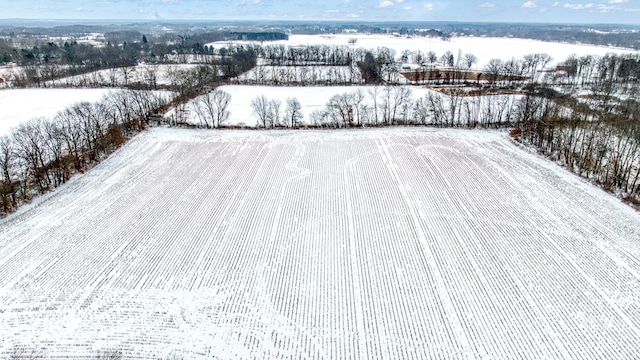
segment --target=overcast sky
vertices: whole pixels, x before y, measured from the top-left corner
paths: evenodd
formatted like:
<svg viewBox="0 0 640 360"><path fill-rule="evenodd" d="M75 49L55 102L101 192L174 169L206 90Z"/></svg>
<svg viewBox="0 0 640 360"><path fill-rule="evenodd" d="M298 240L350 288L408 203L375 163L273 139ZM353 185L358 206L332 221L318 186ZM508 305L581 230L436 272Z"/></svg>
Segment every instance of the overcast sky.
<svg viewBox="0 0 640 360"><path fill-rule="evenodd" d="M533 22L584 23L611 23L640 24L640 0L595 0L587 1L523 0L517 1L497 0L427 1L419 0L213 0L0 0L0 18L53 19L164 19L168 20L189 19L225 19L232 20L271 19L296 20L315 19L338 20L406 20L441 21Z"/></svg>

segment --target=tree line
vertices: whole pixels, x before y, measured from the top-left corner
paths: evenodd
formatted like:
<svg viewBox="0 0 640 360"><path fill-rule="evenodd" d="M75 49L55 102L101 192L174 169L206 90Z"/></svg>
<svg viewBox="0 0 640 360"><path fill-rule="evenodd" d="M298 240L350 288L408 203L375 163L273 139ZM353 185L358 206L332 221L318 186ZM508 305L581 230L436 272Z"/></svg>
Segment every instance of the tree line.
<svg viewBox="0 0 640 360"><path fill-rule="evenodd" d="M0 215L12 212L22 203L27 202L35 195L44 193L66 182L76 173L83 173L87 167L97 162L123 144L125 140L145 128L151 122L160 118L170 100L165 94L146 91L122 90L108 93L101 101L95 103L83 102L77 103L60 112L53 118L37 118L21 124L9 134L0 137Z"/></svg>
<svg viewBox="0 0 640 360"><path fill-rule="evenodd" d="M640 104L636 99L620 102L608 109L585 107L567 107L567 100L559 99L560 95L550 92L543 94L531 92L524 96L517 106L516 117L516 126L511 133L514 138L523 143L535 146L538 151L553 160L559 162L571 171L596 183L605 189L636 205L640 205Z"/></svg>
<svg viewBox="0 0 640 360"><path fill-rule="evenodd" d="M411 88L404 86L372 86L365 90L361 88L331 96L325 105L309 114L309 122L302 122L303 115L301 104L296 97L289 97L284 104L278 99L272 99L265 95L256 96L251 102L252 115L258 120L258 125L264 128L287 127L291 128L308 127L330 127L334 128L406 125L421 125L442 127L499 128L516 125L515 110L518 106L519 97L512 95L470 96L459 91L451 91L445 94L434 91L427 92L424 96L414 99Z"/></svg>

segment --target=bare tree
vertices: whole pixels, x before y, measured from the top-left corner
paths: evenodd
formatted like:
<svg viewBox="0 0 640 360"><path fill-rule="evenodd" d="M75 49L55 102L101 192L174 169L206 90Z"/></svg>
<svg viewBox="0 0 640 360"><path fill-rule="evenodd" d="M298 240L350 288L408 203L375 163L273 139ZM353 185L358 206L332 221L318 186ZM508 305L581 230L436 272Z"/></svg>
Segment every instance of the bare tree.
<svg viewBox="0 0 640 360"><path fill-rule="evenodd" d="M467 70L472 68L474 64L477 64L478 60L476 56L474 54L468 53L464 55L464 64Z"/></svg>
<svg viewBox="0 0 640 360"><path fill-rule="evenodd" d="M229 119L230 113L228 107L231 101L231 95L228 93L217 89L208 94L212 94L214 105L215 103L216 115L214 127L218 127L220 126Z"/></svg>
<svg viewBox="0 0 640 360"><path fill-rule="evenodd" d="M339 125L351 126L353 124L354 112L354 106L351 94L347 93L333 95L330 99L327 104L327 112L331 118Z"/></svg>
<svg viewBox="0 0 640 360"><path fill-rule="evenodd" d="M56 187L66 182L70 178L71 173L67 166L69 165L64 160L64 145L65 143L63 133L62 124L51 121L44 121L42 124L42 128L44 135L44 144L49 157L49 161L47 165L53 176L53 185Z"/></svg>
<svg viewBox="0 0 640 360"><path fill-rule="evenodd" d="M285 115L288 122L289 120L291 128L297 127L298 121L303 118L302 108L300 103L296 97L292 98L290 97L286 99L286 104Z"/></svg>
<svg viewBox="0 0 640 360"><path fill-rule="evenodd" d="M270 102L269 106L270 110L270 123L272 128L278 126L279 126L280 121L281 117L281 107L282 103L280 100L276 99L272 99Z"/></svg>
<svg viewBox="0 0 640 360"><path fill-rule="evenodd" d="M414 120L416 120L420 124L427 124L430 120L430 109L428 100L426 96L418 98L414 104L413 112L414 116Z"/></svg>
<svg viewBox="0 0 640 360"><path fill-rule="evenodd" d="M497 58L489 59L489 62L485 65L484 70L487 74L487 76L491 84L495 84L499 79L501 73L503 72L504 64L502 60Z"/></svg>
<svg viewBox="0 0 640 360"><path fill-rule="evenodd" d="M135 71L135 68L131 66L127 65L120 67L120 71L122 74L122 76L124 84L125 87L129 85L129 81L133 71Z"/></svg>
<svg viewBox="0 0 640 360"><path fill-rule="evenodd" d="M48 189L51 184L51 180L46 167L48 160L45 149L45 136L42 129L42 124L45 120L41 118L39 119L34 119L26 123L20 124L15 130L13 134L16 146L16 152L19 158L27 164L27 169L34 181L40 192L44 193Z"/></svg>
<svg viewBox="0 0 640 360"><path fill-rule="evenodd" d="M443 100L443 96L437 92L431 91L425 95L426 106L427 108L427 113L430 114L434 125L438 125L439 126L447 124L448 114L448 110Z"/></svg>
<svg viewBox="0 0 640 360"><path fill-rule="evenodd" d="M2 136L0 139L0 171L2 174L2 180L0 189L0 193L3 197L4 212L7 213L13 211L17 206L16 190L13 179L12 173L15 160L14 151L14 145L12 139L6 136ZM5 198L10 200L9 202L5 201Z"/></svg>
<svg viewBox="0 0 640 360"><path fill-rule="evenodd" d="M552 59L548 54L544 53L534 53L532 54L528 54L524 56L522 64L523 70L530 78L531 82L536 82L540 73L548 64Z"/></svg>
<svg viewBox="0 0 640 360"><path fill-rule="evenodd" d="M161 105L164 102L163 95L150 91L124 90L123 93L123 100L129 102L132 116L131 117L132 122L131 126L138 130L144 129L149 123L153 117L157 116L156 111Z"/></svg>
<svg viewBox="0 0 640 360"><path fill-rule="evenodd" d="M109 68L107 74L108 78L110 87L115 87L119 85L118 76L118 69L116 68Z"/></svg>
<svg viewBox="0 0 640 360"><path fill-rule="evenodd" d="M408 115L410 101L412 96L412 92L409 88L402 86L393 87L391 102L390 114L390 118L391 122L396 122L400 118L404 123L406 120Z"/></svg>
<svg viewBox="0 0 640 360"><path fill-rule="evenodd" d="M81 171L83 166L82 161L83 136L82 131L82 119L73 111L69 107L63 111L57 114L53 121L61 125L62 129L62 133L66 146L67 152L73 159L76 170Z"/></svg>
<svg viewBox="0 0 640 360"><path fill-rule="evenodd" d="M128 128L130 127L132 115L132 105L129 100L127 96L121 91L114 91L108 93L105 98L103 102L110 111L111 117L111 122L114 123L123 125Z"/></svg>
<svg viewBox="0 0 640 360"><path fill-rule="evenodd" d="M425 58L423 52L419 50L418 50L411 52L412 60L413 58L413 63L420 64L422 64Z"/></svg>
<svg viewBox="0 0 640 360"><path fill-rule="evenodd" d="M83 138L83 144L87 149L91 159L95 160L97 155L97 151L107 126L103 121L103 113L99 112L99 108L88 102L82 102L73 105L68 109L75 118L75 122L79 128Z"/></svg>
<svg viewBox="0 0 640 360"><path fill-rule="evenodd" d="M520 82L523 72L523 62L513 57L511 59L505 62L503 67L504 75L506 79L509 86L513 85L514 82Z"/></svg>
<svg viewBox="0 0 640 360"><path fill-rule="evenodd" d="M144 81L150 90L151 89L156 90L157 88L158 82L157 84L158 73L157 66L155 65L149 65L144 68L143 72L142 77Z"/></svg>
<svg viewBox="0 0 640 360"><path fill-rule="evenodd" d="M440 58L440 60L443 66L453 67L455 62L454 60L454 56L452 52L447 50Z"/></svg>
<svg viewBox="0 0 640 360"><path fill-rule="evenodd" d="M227 121L230 115L228 109L231 99L231 95L221 90L215 90L199 97L197 97L192 103L192 108L201 122L201 124L208 128L216 128L222 125L226 121Z"/></svg>
<svg viewBox="0 0 640 360"><path fill-rule="evenodd" d="M270 101L263 94L254 98L251 102L252 113L258 117L259 123L262 127L268 127L269 123L270 113Z"/></svg>
<svg viewBox="0 0 640 360"><path fill-rule="evenodd" d="M429 63L433 64L437 62L437 54L433 51L428 51L426 57Z"/></svg>
<svg viewBox="0 0 640 360"><path fill-rule="evenodd" d="M352 96L353 98L353 102L356 112L356 121L357 125L361 125L362 123L362 117L361 112L362 108L362 104L365 98L365 96L364 92L360 89L359 89L354 92Z"/></svg>
<svg viewBox="0 0 640 360"><path fill-rule="evenodd" d="M373 105L374 119L376 124L380 123L379 122L378 111L378 97L381 91L381 88L377 86L374 86L367 91L369 96L372 100L373 101Z"/></svg>

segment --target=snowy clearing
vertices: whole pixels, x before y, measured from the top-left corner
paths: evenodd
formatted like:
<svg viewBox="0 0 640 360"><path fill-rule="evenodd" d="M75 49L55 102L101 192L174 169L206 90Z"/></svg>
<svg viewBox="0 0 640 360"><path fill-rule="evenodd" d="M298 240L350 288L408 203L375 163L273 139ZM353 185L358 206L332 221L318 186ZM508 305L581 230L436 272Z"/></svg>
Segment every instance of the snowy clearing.
<svg viewBox="0 0 640 360"><path fill-rule="evenodd" d="M196 68L199 65L188 64L173 65L141 65L126 67L106 69L54 80L50 80L46 82L47 86L84 87L98 87L102 86L123 87L129 84L140 83L150 85L166 86L172 84L172 77L178 76L179 72Z"/></svg>
<svg viewBox="0 0 640 360"><path fill-rule="evenodd" d="M298 87L292 86L288 87L268 86L227 85L216 88L231 94L231 102L228 109L230 113L230 118L224 125L234 126L236 125L254 127L258 126L258 118L253 112L251 104L252 100L259 96L264 96L271 100L280 100L283 112L286 105L286 98L296 98L301 102L303 116L302 123L311 124L311 114L315 111L324 110L328 101L333 95L354 92L360 90L366 95L368 90L374 88L371 86L310 86ZM432 90L417 86L409 86L412 90L414 99L423 95ZM189 111L187 122L196 125L201 123L194 111ZM172 116L171 112L166 116Z"/></svg>
<svg viewBox="0 0 640 360"><path fill-rule="evenodd" d="M22 123L34 118L43 117L53 117L60 111L73 104L80 102L94 102L100 100L105 94L115 89L8 89L0 91L0 108L3 112L0 116L0 135L5 135L10 133L11 129Z"/></svg>
<svg viewBox="0 0 640 360"><path fill-rule="evenodd" d="M195 358L634 358L640 350L640 215L607 194L541 158L517 147L501 132L395 128L341 131L203 131L154 129L134 138L114 155L84 175L75 178L40 203L0 221L0 355L18 352L41 354L48 357L86 357L109 349L121 349L125 358L158 359L174 355Z"/></svg>
<svg viewBox="0 0 640 360"><path fill-rule="evenodd" d="M563 61L572 54L580 55L603 55L610 52L621 53L638 53L635 51L591 45L572 44L513 38L469 37L454 37L449 41L444 41L438 38L411 37L397 37L389 35L338 34L334 35L290 35L288 40L284 41L264 42L263 45L276 44L283 44L291 46L318 45L340 45L349 46L349 39L358 39L352 47L361 47L367 49L374 49L384 46L395 50L398 57L403 50L415 51L419 50L424 52L433 51L439 56L449 50L457 57L458 51L475 54L478 59L477 67L482 68L493 58L498 58L504 61L509 60L513 57L517 59L532 53L548 53L553 59L552 64ZM226 43L211 43L207 44L218 48Z"/></svg>

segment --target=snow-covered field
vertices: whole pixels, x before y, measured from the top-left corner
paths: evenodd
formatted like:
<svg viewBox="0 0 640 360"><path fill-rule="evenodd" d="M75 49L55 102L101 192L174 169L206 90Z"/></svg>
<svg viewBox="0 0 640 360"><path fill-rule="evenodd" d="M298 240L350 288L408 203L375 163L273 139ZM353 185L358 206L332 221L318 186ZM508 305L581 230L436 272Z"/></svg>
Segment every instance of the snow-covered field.
<svg viewBox="0 0 640 360"><path fill-rule="evenodd" d="M75 103L86 101L93 102L100 100L106 94L114 89L7 89L0 92L0 135L6 135L15 127L21 123L37 117L53 117L58 112Z"/></svg>
<svg viewBox="0 0 640 360"><path fill-rule="evenodd" d="M301 104L303 116L302 123L312 124L311 115L314 111L324 110L329 99L334 95L353 92L361 90L366 98L366 102L370 101L368 92L373 86L319 86L289 87L266 86L226 85L217 88L231 94L231 102L229 106L230 118L224 125L240 125L254 127L258 125L258 118L253 112L251 103L254 98L264 95L268 100L280 100L283 114L286 107L286 98L297 98ZM432 90L417 86L407 86L412 90L413 98L420 97ZM195 111L188 111L188 122L192 124L199 124L200 122ZM382 92L382 86L377 90Z"/></svg>
<svg viewBox="0 0 640 360"><path fill-rule="evenodd" d="M113 156L34 205L0 221L0 355L18 353L81 358L120 348L125 358L409 358L635 358L640 351L640 215L607 194L541 158L512 145L505 133L403 128L338 131L196 131L156 128L133 139Z"/></svg>
<svg viewBox="0 0 640 360"><path fill-rule="evenodd" d="M450 50L457 57L459 49L463 54L472 52L478 59L477 67L481 68L493 58L498 58L506 61L514 57L518 59L528 54L535 53L548 53L553 59L552 64L563 61L571 54L582 55L603 55L609 52L622 53L631 53L635 51L600 46L560 43L514 38L466 37L454 37L449 41L444 41L438 38L431 38L415 37L409 38L389 35L338 34L334 35L291 35L288 40L263 43L264 44L284 44L292 46L298 46L324 44L329 45L349 45L349 39L358 39L353 46L368 49L374 49L384 46L395 50L398 57L403 50L419 50L423 52L434 51L439 56ZM216 47L224 46L224 43L210 43L209 45Z"/></svg>
<svg viewBox="0 0 640 360"><path fill-rule="evenodd" d="M360 70L357 66L281 66L259 65L233 79L233 81L243 84L256 85L275 85L285 83L303 85L347 84L357 84L364 83Z"/></svg>
<svg viewBox="0 0 640 360"><path fill-rule="evenodd" d="M52 80L45 82L49 86L62 86L85 87L108 86L126 86L127 84L140 83L145 84L170 85L173 77L180 71L190 70L198 66L193 64L180 64L178 65L140 65L128 67L100 70L88 73Z"/></svg>

